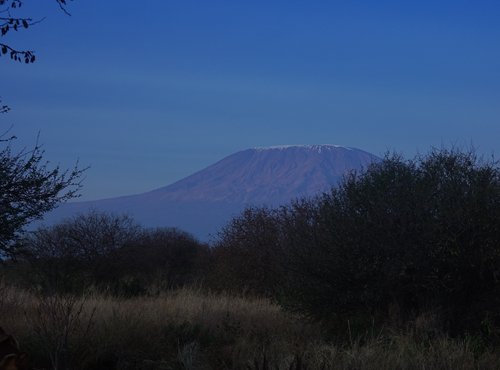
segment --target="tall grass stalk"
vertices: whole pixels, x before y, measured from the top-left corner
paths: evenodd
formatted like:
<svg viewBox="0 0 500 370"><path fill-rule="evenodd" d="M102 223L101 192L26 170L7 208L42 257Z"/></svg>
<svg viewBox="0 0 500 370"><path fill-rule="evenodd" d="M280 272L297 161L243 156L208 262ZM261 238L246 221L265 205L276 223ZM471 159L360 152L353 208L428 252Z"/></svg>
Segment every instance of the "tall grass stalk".
<svg viewBox="0 0 500 370"><path fill-rule="evenodd" d="M18 338L22 348L33 356L36 366L57 369L239 369L250 370L377 369L499 369L500 349L478 349L476 338L452 339L433 331L432 315L419 318L407 329L391 329L365 335L362 339L352 336L344 344L333 344L325 340L322 328L284 312L276 305L266 299L235 297L188 288L164 292L153 297L122 298L94 292L83 297L44 297L3 285L0 316L0 325Z"/></svg>

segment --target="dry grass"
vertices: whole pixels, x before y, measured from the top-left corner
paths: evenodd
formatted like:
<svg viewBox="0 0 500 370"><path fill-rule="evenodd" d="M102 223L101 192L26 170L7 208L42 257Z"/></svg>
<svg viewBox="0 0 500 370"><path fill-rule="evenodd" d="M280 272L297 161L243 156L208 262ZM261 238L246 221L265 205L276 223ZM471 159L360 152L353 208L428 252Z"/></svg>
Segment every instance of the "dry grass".
<svg viewBox="0 0 500 370"><path fill-rule="evenodd" d="M242 369L249 370L316 369L499 369L500 352L477 351L475 342L471 340L453 340L443 336L426 337L425 333L431 329L432 319L418 319L414 326L405 331L373 335L366 340L353 340L341 346L326 343L319 327L307 324L281 311L279 307L264 299L247 299L206 293L200 290L186 289L163 293L159 296L125 299L97 294L80 297L38 297L34 294L1 285L0 292L0 326L17 336L23 349L31 353L39 368L106 369Z"/></svg>

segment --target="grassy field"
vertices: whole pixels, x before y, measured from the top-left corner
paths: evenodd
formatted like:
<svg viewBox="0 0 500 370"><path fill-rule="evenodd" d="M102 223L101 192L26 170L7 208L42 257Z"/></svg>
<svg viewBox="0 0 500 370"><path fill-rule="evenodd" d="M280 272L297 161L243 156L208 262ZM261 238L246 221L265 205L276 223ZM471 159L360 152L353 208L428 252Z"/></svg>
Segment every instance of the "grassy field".
<svg viewBox="0 0 500 370"><path fill-rule="evenodd" d="M477 339L451 339L433 331L432 317L420 317L405 329L387 329L348 339L343 343L328 341L320 325L314 325L284 312L276 305L265 299L233 297L219 294L211 294L195 289L184 289L163 293L157 296L122 299L99 293L93 293L78 297L41 296L4 285L0 287L0 324L7 332L16 335L22 349L31 354L37 368L58 369L243 369L247 370L316 369L498 369L500 365L500 351L487 350Z"/></svg>

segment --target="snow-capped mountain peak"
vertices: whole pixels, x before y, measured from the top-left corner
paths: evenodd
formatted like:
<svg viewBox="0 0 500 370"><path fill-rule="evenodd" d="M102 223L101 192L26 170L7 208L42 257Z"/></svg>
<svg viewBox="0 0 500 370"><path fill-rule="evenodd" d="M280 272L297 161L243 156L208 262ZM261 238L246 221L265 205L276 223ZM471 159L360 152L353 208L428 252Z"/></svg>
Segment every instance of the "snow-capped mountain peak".
<svg viewBox="0 0 500 370"><path fill-rule="evenodd" d="M276 150L297 149L308 150L320 152L323 150L331 150L340 149L349 150L353 150L353 148L339 145L331 144L320 144L310 145L307 144L303 145L282 145L263 147L256 147L252 149L260 151L272 150Z"/></svg>

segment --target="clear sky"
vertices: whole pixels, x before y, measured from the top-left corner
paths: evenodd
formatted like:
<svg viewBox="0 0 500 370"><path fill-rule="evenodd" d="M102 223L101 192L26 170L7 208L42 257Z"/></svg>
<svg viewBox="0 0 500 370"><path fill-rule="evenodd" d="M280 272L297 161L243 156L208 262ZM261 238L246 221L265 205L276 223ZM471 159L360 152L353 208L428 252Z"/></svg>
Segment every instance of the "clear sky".
<svg viewBox="0 0 500 370"><path fill-rule="evenodd" d="M12 108L11 114L0 116L0 125L7 127L12 123L19 145L32 145L38 132L50 161L68 167L78 159L83 166L89 165L81 199L94 199L142 192L168 184L194 172L236 151L250 147L286 144L336 144L357 147L381 156L386 150L397 150L409 156L426 151L432 146L473 145L484 155L500 154L500 2L476 0L366 1L300 1L122 0L118 1L74 0L69 6L72 17L64 15L52 0L25 0L22 14L47 19L30 29L3 37L2 41L18 48L35 49L38 59L34 65L20 65L0 57L0 95Z"/></svg>

